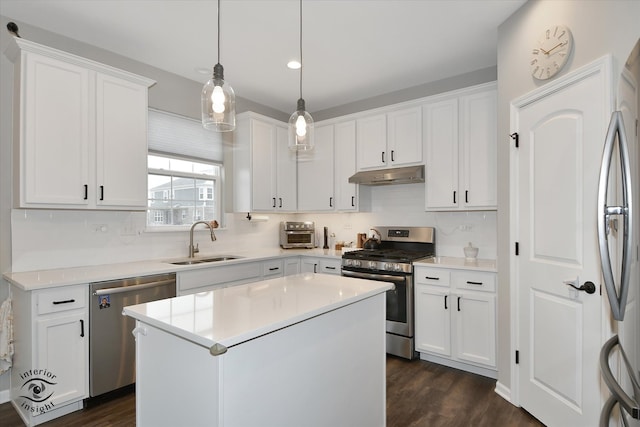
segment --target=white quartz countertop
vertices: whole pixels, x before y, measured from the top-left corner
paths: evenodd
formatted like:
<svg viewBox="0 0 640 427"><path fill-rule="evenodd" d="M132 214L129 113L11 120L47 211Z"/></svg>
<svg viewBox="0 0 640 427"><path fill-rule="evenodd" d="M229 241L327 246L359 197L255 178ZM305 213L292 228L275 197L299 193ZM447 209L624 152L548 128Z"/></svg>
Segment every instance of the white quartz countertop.
<svg viewBox="0 0 640 427"><path fill-rule="evenodd" d="M427 259L413 263L416 267L423 266L453 269L475 270L480 271L497 272L497 265L496 260L486 259L472 259L453 257L436 257Z"/></svg>
<svg viewBox="0 0 640 427"><path fill-rule="evenodd" d="M227 348L322 314L390 290L394 285L386 282L349 278L333 275L304 273L297 275L282 277L263 281L125 307L123 313L138 320L205 347L210 348L217 343Z"/></svg>
<svg viewBox="0 0 640 427"><path fill-rule="evenodd" d="M239 257L238 259L217 262L188 265L175 265L170 262L187 260L188 257L121 263L21 272L5 273L2 275L6 280L24 290L28 291L60 286L82 284L133 277L191 270L226 265L258 261L289 256L302 256L339 258L343 255L341 251L318 249L261 249L224 252L202 253L195 258L206 258L227 255L231 255Z"/></svg>

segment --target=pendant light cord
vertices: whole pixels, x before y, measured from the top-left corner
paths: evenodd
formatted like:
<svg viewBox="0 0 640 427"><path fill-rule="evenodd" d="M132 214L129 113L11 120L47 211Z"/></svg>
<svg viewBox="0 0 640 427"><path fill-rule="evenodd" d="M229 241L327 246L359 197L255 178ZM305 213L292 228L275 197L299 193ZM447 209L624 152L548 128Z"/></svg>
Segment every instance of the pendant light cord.
<svg viewBox="0 0 640 427"><path fill-rule="evenodd" d="M300 65L301 63L300 72L300 99L302 99L302 71L303 67L302 50L302 0L300 0L300 38L299 42L300 46Z"/></svg>
<svg viewBox="0 0 640 427"><path fill-rule="evenodd" d="M220 0L218 0L217 21L217 45L218 43L217 50L217 62L219 65L220 61Z"/></svg>

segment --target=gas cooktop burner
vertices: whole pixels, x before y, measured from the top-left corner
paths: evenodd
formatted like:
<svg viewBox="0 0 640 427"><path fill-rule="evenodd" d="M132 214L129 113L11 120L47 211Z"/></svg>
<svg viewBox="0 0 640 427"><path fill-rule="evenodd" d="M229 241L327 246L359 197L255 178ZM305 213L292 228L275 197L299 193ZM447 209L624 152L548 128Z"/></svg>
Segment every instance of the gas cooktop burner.
<svg viewBox="0 0 640 427"><path fill-rule="evenodd" d="M351 251L344 254L342 258L349 259L372 260L380 261L399 262L411 262L420 259L434 256L433 252L410 251L394 249L378 249L370 250L365 249L357 251Z"/></svg>

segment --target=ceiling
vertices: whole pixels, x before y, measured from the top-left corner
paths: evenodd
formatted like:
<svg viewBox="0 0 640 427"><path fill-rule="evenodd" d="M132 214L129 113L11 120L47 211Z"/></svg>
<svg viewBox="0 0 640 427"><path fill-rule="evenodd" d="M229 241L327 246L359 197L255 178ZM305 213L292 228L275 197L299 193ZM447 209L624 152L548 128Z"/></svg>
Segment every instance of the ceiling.
<svg viewBox="0 0 640 427"><path fill-rule="evenodd" d="M310 113L496 65L497 27L527 0L304 0L303 5L303 95ZM102 48L204 84L210 76L210 70L204 74L197 69L211 70L217 59L217 2L212 0L0 0L0 15ZM221 44L220 61L225 71L225 78L239 96L285 112L294 111L299 95L299 72L286 68L287 61L299 57L299 2L295 0L221 0ZM20 36L29 39L29 34L23 31Z"/></svg>

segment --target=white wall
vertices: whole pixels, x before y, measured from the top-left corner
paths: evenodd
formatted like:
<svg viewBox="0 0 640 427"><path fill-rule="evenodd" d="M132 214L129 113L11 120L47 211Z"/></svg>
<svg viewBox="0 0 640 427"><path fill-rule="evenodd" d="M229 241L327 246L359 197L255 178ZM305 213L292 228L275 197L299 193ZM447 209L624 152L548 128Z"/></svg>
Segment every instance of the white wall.
<svg viewBox="0 0 640 427"><path fill-rule="evenodd" d="M23 271L181 257L188 255L189 236L187 231L167 232L145 232L146 213L142 212L118 212L14 209L11 215L12 244L11 251L13 256L12 271ZM281 220L310 220L316 222L320 244L322 244L322 230L325 225L334 236L329 243L340 240L348 242L356 240L356 234L378 225L421 226L436 226L436 252L442 256L463 256L463 248L470 241L479 248L479 257L495 259L496 253L496 212L429 213L424 211L424 183L371 188L371 211L366 213L298 214L264 214L270 218L266 222L247 221L245 213L225 214L226 227L216 231L217 241L211 242L206 227L198 228L194 238L202 252L232 252L246 249L278 246L279 224ZM136 230L134 235L129 233L130 228Z"/></svg>
<svg viewBox="0 0 640 427"><path fill-rule="evenodd" d="M618 64L623 63L640 35L640 0L594 0L590 1L556 0L552 1L530 0L503 23L498 30L498 136L498 189L499 207L497 220L498 248L498 257L501 261L498 277L499 282L498 315L498 381L507 391L511 385L510 367L512 362L511 345L510 293L510 273L508 261L513 251L513 243L509 236L510 225L509 208L509 158L510 144L509 105L510 101L527 93L544 84L531 78L529 61L532 47L539 33L549 25L563 24L571 28L574 39L574 52L565 69L558 74L564 75L611 52Z"/></svg>

